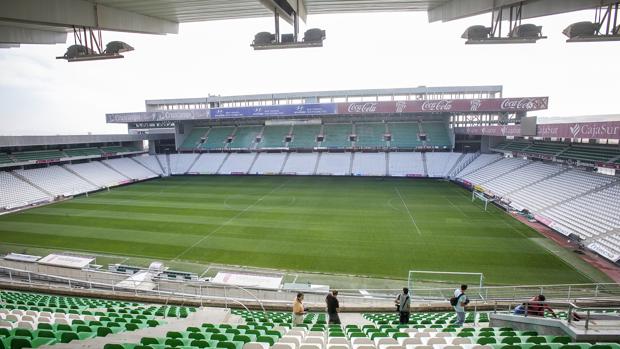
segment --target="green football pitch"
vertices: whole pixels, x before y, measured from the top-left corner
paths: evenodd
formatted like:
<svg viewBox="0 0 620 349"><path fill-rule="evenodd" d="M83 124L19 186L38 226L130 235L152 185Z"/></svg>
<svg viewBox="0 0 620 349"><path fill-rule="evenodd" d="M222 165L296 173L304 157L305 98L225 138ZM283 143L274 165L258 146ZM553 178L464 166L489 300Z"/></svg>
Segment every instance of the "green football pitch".
<svg viewBox="0 0 620 349"><path fill-rule="evenodd" d="M593 282L590 278L550 250L555 245L540 242L544 237L493 206L485 213L480 202L471 203L469 192L451 183L435 180L325 177L242 177L187 176L160 179L122 187L84 197L0 217L0 243L10 246L25 246L167 260L225 264L386 278L407 279L408 270L484 272L486 284L548 284Z"/></svg>

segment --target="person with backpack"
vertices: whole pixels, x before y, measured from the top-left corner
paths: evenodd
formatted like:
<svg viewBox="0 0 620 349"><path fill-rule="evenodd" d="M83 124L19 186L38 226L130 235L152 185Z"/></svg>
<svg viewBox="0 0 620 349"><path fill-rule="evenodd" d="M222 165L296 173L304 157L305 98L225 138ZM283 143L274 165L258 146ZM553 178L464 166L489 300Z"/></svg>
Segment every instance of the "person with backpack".
<svg viewBox="0 0 620 349"><path fill-rule="evenodd" d="M465 306L470 302L465 293L467 289L467 285L463 284L458 288L454 292L454 296L450 300L451 305L453 306L457 317L455 324L459 326L463 326L465 319Z"/></svg>
<svg viewBox="0 0 620 349"><path fill-rule="evenodd" d="M395 301L396 306L399 313L399 324L408 324L410 316L410 301L409 290L405 286L402 293L398 295Z"/></svg>

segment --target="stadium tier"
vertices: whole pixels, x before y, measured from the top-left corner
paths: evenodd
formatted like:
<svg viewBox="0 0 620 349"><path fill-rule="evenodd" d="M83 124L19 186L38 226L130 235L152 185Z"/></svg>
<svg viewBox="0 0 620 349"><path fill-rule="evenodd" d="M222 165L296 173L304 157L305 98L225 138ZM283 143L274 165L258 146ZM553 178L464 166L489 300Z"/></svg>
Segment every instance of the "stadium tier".
<svg viewBox="0 0 620 349"><path fill-rule="evenodd" d="M451 148L451 143L450 139L446 125L442 123L432 122L426 122L422 124L423 131L426 135L426 139L425 144L429 145L433 147L447 149Z"/></svg>
<svg viewBox="0 0 620 349"><path fill-rule="evenodd" d="M231 142L229 143L228 148L233 149L252 149L256 143L256 139L260 134L262 130L263 126L238 126Z"/></svg>
<svg viewBox="0 0 620 349"><path fill-rule="evenodd" d="M251 174L280 174L285 161L286 161L287 153L259 153L252 167L249 172Z"/></svg>
<svg viewBox="0 0 620 349"><path fill-rule="evenodd" d="M388 162L389 163L388 172L393 176L400 176L405 177L409 176L416 177L423 177L426 173L422 157L422 153L414 152L393 152L388 154L389 159Z"/></svg>
<svg viewBox="0 0 620 349"><path fill-rule="evenodd" d="M203 127L195 127L185 139L180 147L182 149L189 150L196 149L200 145L201 141L205 136L209 130L209 128Z"/></svg>
<svg viewBox="0 0 620 349"><path fill-rule="evenodd" d="M411 123L404 122L400 123L389 123L388 126L391 137L390 148L415 148L423 145L423 143L418 136L420 132L419 125L418 123Z"/></svg>
<svg viewBox="0 0 620 349"><path fill-rule="evenodd" d="M312 175L315 173L316 166L319 153L289 153L287 161L286 161L282 172L283 174Z"/></svg>
<svg viewBox="0 0 620 349"><path fill-rule="evenodd" d="M359 148L384 148L388 146L385 140L386 129L386 125L383 123L356 123L354 127L355 127L355 136L356 134L355 146Z"/></svg>
<svg viewBox="0 0 620 349"><path fill-rule="evenodd" d="M203 153L205 154L200 154L198 158L195 162L193 166L188 171L192 173L205 174L216 174L221 166L227 155L226 153ZM169 155L173 157L177 155Z"/></svg>
<svg viewBox="0 0 620 349"><path fill-rule="evenodd" d="M275 125L273 126L266 126L261 136L261 140L257 147L262 148L282 148L286 146L286 137L290 135L292 127L287 125L285 126Z"/></svg>
<svg viewBox="0 0 620 349"><path fill-rule="evenodd" d="M300 149L310 148L311 149L317 146L317 137L321 131L321 125L294 125L292 132L292 139L288 146L293 149L299 148Z"/></svg>
<svg viewBox="0 0 620 349"><path fill-rule="evenodd" d="M320 144L321 147L332 148L347 148L351 147L351 142L350 137L352 133L352 124L325 124L323 130L323 140Z"/></svg>
<svg viewBox="0 0 620 349"><path fill-rule="evenodd" d="M211 127L208 131L206 135L206 141L200 145L199 149L221 149L225 147L227 143L228 138L232 135L235 130L235 127L225 126L227 127Z"/></svg>

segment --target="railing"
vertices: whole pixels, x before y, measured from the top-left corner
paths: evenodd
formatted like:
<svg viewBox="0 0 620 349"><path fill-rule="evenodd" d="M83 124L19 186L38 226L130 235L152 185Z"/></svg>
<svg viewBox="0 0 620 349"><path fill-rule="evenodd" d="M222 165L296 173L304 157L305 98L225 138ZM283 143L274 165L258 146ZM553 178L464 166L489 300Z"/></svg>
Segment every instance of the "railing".
<svg viewBox="0 0 620 349"><path fill-rule="evenodd" d="M567 321L570 326L577 321L584 321L584 327L586 331L590 328L590 324L592 319L608 318L617 321L620 319L620 306L580 306L572 302L544 301L534 301L530 299L518 302L511 302L500 304L496 301L494 305L494 313L498 313L506 312L512 315L526 317L530 316L539 317L544 317L545 313L549 311L555 315L555 311L550 307L567 311ZM620 299L609 299L605 300L601 299L598 301L620 304ZM507 307L506 311L499 310L499 307L503 308Z"/></svg>
<svg viewBox="0 0 620 349"><path fill-rule="evenodd" d="M159 280L150 283L148 289L140 288L144 282L126 280L128 275L104 272L98 272L97 277L93 277L94 272L89 273L79 270L71 270L77 274L81 274L82 278L54 275L8 267L0 266L0 281L16 284L44 287L55 289L69 288L95 293L99 291L155 297L163 302L174 296L184 302L189 299L193 304L207 302L220 302L227 308L231 302L246 308L246 304L254 304L266 313L265 305L281 309L290 306L297 290L265 289L197 281L185 281ZM611 300L620 301L620 285L611 283L603 284L494 286L486 287L470 287L467 293L476 306L487 306L500 303L515 304L538 294L546 294L548 299L571 301L582 300ZM360 308L391 309L396 295L400 293L400 289L365 289L363 293L358 289L339 289L341 307ZM419 288L411 288L412 300L419 305L440 305L449 306L448 300L454 292L454 287ZM325 303L325 293L306 291L306 303L313 307L322 307ZM117 286L122 281L125 285L129 282L128 286Z"/></svg>

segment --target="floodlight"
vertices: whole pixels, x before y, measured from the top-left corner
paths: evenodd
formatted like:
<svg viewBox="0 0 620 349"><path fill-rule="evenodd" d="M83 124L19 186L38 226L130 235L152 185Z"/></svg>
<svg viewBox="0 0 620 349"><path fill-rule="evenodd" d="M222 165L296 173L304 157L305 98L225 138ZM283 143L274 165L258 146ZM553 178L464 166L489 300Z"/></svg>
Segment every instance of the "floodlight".
<svg viewBox="0 0 620 349"><path fill-rule="evenodd" d="M483 40L489 38L492 28L490 27L486 27L482 25L475 25L466 29L466 31L462 34L461 38L471 40Z"/></svg>
<svg viewBox="0 0 620 349"><path fill-rule="evenodd" d="M70 59L74 59L78 58L82 56L86 56L95 54L93 50L85 46L75 44L77 45L72 45L67 48L67 50L64 55L59 58Z"/></svg>
<svg viewBox="0 0 620 349"><path fill-rule="evenodd" d="M304 37L303 41L306 42L321 42L325 39L326 35L326 34L325 30L323 30L316 28L311 28L313 29L309 29L304 33Z"/></svg>
<svg viewBox="0 0 620 349"><path fill-rule="evenodd" d="M133 47L121 41L110 41L106 46L106 48L104 52L106 54L118 54L122 52L134 51Z"/></svg>
<svg viewBox="0 0 620 349"><path fill-rule="evenodd" d="M260 32L255 35L253 45L263 45L270 44L274 43L276 39L274 34L272 34L268 32Z"/></svg>
<svg viewBox="0 0 620 349"><path fill-rule="evenodd" d="M509 37L513 38L526 39L537 39L542 38L542 26L537 26L533 24L524 24L514 27L513 30L509 33Z"/></svg>
<svg viewBox="0 0 620 349"><path fill-rule="evenodd" d="M584 22L579 22L572 24L561 32L569 38L566 42L585 42L608 41L620 41L620 37L619 32L620 26L618 26L610 33L600 33L601 23L595 23L586 21Z"/></svg>

